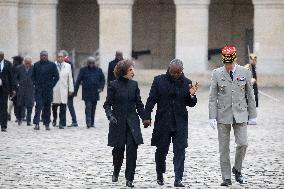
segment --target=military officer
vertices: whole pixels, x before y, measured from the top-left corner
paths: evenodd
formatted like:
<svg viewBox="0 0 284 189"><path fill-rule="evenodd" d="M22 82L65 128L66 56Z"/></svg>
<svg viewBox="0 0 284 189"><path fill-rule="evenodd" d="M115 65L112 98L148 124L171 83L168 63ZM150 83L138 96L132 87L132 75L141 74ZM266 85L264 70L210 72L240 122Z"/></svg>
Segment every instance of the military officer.
<svg viewBox="0 0 284 189"><path fill-rule="evenodd" d="M245 156L248 144L247 139L247 121L255 121L257 116L255 100L253 90L251 83L251 73L243 67L237 64L236 49L234 46L225 46L222 50L222 59L224 66L214 70L212 75L209 99L209 119L210 125L213 129L217 126L218 130L218 134L220 158L221 172L223 181L220 186L228 186L232 184L231 179L230 147L230 132L232 127L234 130L235 140L237 145L236 150L234 168L233 166L232 171L235 176L235 180L240 183L243 183L243 178L241 172L243 160Z"/></svg>

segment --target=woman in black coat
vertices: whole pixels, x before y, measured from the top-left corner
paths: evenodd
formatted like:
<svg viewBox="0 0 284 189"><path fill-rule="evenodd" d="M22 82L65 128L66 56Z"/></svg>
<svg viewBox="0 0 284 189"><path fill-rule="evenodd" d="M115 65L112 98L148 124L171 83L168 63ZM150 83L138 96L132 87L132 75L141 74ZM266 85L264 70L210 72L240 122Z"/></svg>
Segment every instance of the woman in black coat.
<svg viewBox="0 0 284 189"><path fill-rule="evenodd" d="M117 182L119 173L123 162L125 146L126 146L126 168L125 172L126 182L126 186L133 187L133 183L136 165L137 153L138 145L143 144L143 140L140 127L140 123L138 115L143 119L144 110L144 106L141 100L140 91L137 82L132 80L134 75L134 71L133 62L130 60L122 60L116 65L114 72L117 79L109 83L106 100L104 107L107 117L110 122L109 127L108 142L108 146L114 147L112 152L113 158L113 162L114 170L112 178L112 182Z"/></svg>

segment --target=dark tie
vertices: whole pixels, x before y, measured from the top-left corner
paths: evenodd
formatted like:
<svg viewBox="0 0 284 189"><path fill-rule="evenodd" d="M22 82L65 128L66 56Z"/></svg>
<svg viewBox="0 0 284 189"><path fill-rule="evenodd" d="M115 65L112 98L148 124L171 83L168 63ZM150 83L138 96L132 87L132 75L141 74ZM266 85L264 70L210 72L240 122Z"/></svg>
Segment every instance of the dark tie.
<svg viewBox="0 0 284 189"><path fill-rule="evenodd" d="M230 71L230 76L233 82L233 73L234 72Z"/></svg>

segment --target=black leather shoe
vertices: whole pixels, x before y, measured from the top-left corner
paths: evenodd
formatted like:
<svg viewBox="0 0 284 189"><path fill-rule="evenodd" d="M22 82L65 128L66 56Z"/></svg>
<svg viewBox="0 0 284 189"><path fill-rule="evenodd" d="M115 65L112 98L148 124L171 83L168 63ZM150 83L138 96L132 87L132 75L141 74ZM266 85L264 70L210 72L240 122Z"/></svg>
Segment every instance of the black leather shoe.
<svg viewBox="0 0 284 189"><path fill-rule="evenodd" d="M177 187L185 187L182 182L181 180L177 180L174 182L174 186Z"/></svg>
<svg viewBox="0 0 284 189"><path fill-rule="evenodd" d="M163 174L161 173L162 174L158 173L157 174L157 181L158 185L163 186L164 185L164 181Z"/></svg>
<svg viewBox="0 0 284 189"><path fill-rule="evenodd" d="M40 130L40 128L38 124L36 126L35 124L34 130Z"/></svg>
<svg viewBox="0 0 284 189"><path fill-rule="evenodd" d="M112 182L118 182L118 176L114 175L112 175Z"/></svg>
<svg viewBox="0 0 284 189"><path fill-rule="evenodd" d="M53 127L56 127L56 121L53 121L52 124Z"/></svg>
<svg viewBox="0 0 284 189"><path fill-rule="evenodd" d="M1 131L2 132L7 132L7 129L6 128L2 128Z"/></svg>
<svg viewBox="0 0 284 189"><path fill-rule="evenodd" d="M47 124L45 127L48 132L50 129L50 128Z"/></svg>
<svg viewBox="0 0 284 189"><path fill-rule="evenodd" d="M27 126L31 126L31 123L29 122L27 122Z"/></svg>
<svg viewBox="0 0 284 189"><path fill-rule="evenodd" d="M221 186L227 186L232 185L232 183L230 179L227 179L221 183Z"/></svg>
<svg viewBox="0 0 284 189"><path fill-rule="evenodd" d="M133 182L133 181L126 180L126 186L129 187L134 187Z"/></svg>
<svg viewBox="0 0 284 189"><path fill-rule="evenodd" d="M59 129L64 129L64 126L60 125L59 124Z"/></svg>
<svg viewBox="0 0 284 189"><path fill-rule="evenodd" d="M22 121L18 121L18 125L21 126L22 125Z"/></svg>
<svg viewBox="0 0 284 189"><path fill-rule="evenodd" d="M8 119L7 117L8 121L11 121L11 116L12 115L8 114Z"/></svg>
<svg viewBox="0 0 284 189"><path fill-rule="evenodd" d="M242 172L237 171L234 166L232 169L233 174L235 174L235 180L241 184L243 184L243 177L241 173Z"/></svg>

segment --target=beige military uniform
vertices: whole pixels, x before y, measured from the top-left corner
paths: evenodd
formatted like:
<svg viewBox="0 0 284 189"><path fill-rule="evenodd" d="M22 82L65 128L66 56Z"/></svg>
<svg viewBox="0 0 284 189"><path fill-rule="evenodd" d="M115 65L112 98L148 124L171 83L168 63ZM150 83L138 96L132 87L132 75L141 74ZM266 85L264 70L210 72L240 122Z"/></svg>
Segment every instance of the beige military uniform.
<svg viewBox="0 0 284 189"><path fill-rule="evenodd" d="M223 179L231 179L230 149L230 133L232 127L234 129L235 141L237 145L236 149L235 164L235 168L241 173L242 164L246 151L248 143L247 142L247 126L248 118L256 118L257 114L253 90L251 83L251 73L242 66L237 65L233 77L233 82L229 74L224 67L219 68L214 70L212 75L209 99L209 119L216 119L218 124L218 136L219 142L220 162L222 175Z"/></svg>

